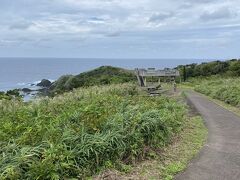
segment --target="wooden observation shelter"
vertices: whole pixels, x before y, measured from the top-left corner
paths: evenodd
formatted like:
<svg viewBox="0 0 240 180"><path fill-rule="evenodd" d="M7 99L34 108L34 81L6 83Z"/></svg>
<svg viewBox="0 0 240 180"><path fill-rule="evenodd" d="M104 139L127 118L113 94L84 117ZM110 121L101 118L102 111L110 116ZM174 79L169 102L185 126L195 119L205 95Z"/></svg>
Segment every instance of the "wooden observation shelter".
<svg viewBox="0 0 240 180"><path fill-rule="evenodd" d="M148 78L154 79L153 78L158 80L157 86L151 88L156 88L161 85L161 78L165 79L170 79L175 82L176 78L179 77L180 77L180 72L178 71L179 70L166 68L162 70L157 70L154 68L150 68L146 69L135 69L135 72L140 86L143 87L149 87L149 84L153 84L153 82L152 82L148 84Z"/></svg>

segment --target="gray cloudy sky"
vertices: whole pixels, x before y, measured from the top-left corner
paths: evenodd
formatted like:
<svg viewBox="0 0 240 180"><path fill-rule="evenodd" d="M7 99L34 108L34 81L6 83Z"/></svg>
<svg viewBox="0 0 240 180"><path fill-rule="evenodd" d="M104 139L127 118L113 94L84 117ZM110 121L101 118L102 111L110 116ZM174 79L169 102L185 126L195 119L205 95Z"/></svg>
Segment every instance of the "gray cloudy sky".
<svg viewBox="0 0 240 180"><path fill-rule="evenodd" d="M83 57L122 58L219 58L223 59L240 57L240 0L0 0L0 56L47 57Z"/></svg>

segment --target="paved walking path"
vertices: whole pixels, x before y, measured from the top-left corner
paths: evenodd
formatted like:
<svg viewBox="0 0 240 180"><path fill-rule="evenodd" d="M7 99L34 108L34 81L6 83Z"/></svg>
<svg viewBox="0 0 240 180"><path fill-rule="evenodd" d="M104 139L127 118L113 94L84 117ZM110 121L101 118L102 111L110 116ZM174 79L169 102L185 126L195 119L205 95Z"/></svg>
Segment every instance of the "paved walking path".
<svg viewBox="0 0 240 180"><path fill-rule="evenodd" d="M175 179L180 180L240 180L240 117L210 101L204 96L194 92L186 92L188 99L205 120L209 133L208 141L200 153L197 158L192 161L186 171L176 176Z"/></svg>

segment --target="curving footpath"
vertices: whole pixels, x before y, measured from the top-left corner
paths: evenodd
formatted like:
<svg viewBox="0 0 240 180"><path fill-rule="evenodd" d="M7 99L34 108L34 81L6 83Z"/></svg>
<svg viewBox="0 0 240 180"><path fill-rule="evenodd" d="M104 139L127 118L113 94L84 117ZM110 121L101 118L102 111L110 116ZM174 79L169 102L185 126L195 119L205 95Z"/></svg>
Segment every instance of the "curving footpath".
<svg viewBox="0 0 240 180"><path fill-rule="evenodd" d="M180 174L175 177L176 180L240 180L240 117L229 111L212 102L202 95L195 92L187 92L186 94L187 98L204 119L207 127L209 131L208 141L201 151L199 155L192 161L186 171Z"/></svg>

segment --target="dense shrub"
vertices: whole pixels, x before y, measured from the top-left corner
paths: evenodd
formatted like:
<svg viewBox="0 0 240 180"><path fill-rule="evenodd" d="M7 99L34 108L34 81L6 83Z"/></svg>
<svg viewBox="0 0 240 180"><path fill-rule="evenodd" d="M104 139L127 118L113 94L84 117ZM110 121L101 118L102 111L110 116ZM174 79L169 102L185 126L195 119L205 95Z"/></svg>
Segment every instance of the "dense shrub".
<svg viewBox="0 0 240 180"><path fill-rule="evenodd" d="M86 87L100 85L117 84L129 82L133 81L137 81L135 76L134 73L128 70L123 69L115 67L107 66L103 66L98 68L91 71L85 72L75 76L71 75L67 75L60 77L57 81L53 83L52 87L50 89L51 94L58 93L66 92L75 89L73 88Z"/></svg>
<svg viewBox="0 0 240 180"><path fill-rule="evenodd" d="M195 86L195 90L202 93L207 95L211 97L225 102L234 106L239 106L240 104L240 79L238 78L229 78L213 77L209 77L211 78L203 79L199 79L199 78L192 81L192 85L193 83Z"/></svg>
<svg viewBox="0 0 240 180"><path fill-rule="evenodd" d="M4 99L9 100L16 99L21 100L22 98L22 96L20 94L19 89L12 89L14 90L9 90L6 92L1 92L0 90L0 100Z"/></svg>
<svg viewBox="0 0 240 180"><path fill-rule="evenodd" d="M186 78L197 77L207 77L213 75L220 75L226 77L231 77L240 76L240 59L231 59L233 60L223 61L219 61L205 62L200 64L192 63L194 64L182 65L178 66L177 69L180 70L181 74L183 79L186 80Z"/></svg>
<svg viewBox="0 0 240 180"><path fill-rule="evenodd" d="M27 104L17 101L16 102L4 100L0 101L0 179L63 179L76 178L80 179L86 176L92 175L103 168L122 160L126 163L131 163L144 155L144 146L161 147L168 143L172 135L180 130L185 116L185 107L166 97L154 97L142 96L137 87L129 84L124 85L115 85L104 87L94 87L86 89L79 89L72 92L57 96L52 99L47 98Z"/></svg>

